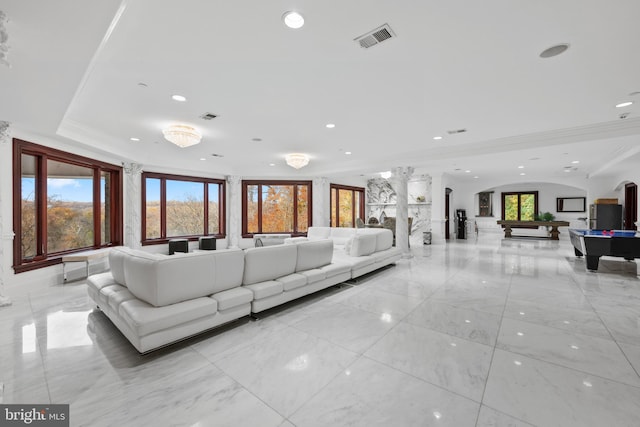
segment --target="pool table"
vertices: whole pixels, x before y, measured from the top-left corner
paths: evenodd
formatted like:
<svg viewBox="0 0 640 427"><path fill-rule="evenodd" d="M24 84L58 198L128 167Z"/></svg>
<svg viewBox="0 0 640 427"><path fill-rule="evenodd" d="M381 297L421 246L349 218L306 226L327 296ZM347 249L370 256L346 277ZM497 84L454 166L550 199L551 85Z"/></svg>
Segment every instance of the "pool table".
<svg viewBox="0 0 640 427"><path fill-rule="evenodd" d="M597 271L600 256L608 256L621 257L627 260L632 260L636 258L640 258L640 236L636 231L630 230L593 230L569 229L570 239L575 251L576 256L585 256L588 270Z"/></svg>

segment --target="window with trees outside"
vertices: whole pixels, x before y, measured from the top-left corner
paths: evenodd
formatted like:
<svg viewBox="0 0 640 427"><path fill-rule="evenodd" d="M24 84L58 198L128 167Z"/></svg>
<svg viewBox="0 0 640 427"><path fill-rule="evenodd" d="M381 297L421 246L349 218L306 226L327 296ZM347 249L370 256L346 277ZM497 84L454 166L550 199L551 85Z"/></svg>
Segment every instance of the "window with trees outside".
<svg viewBox="0 0 640 427"><path fill-rule="evenodd" d="M335 184L330 184L331 227L356 227L356 218L364 219L364 188L346 186Z"/></svg>
<svg viewBox="0 0 640 427"><path fill-rule="evenodd" d="M311 181L261 181L243 180L242 185L243 198L242 207L243 216L242 221L242 237L251 237L255 234L278 233L286 233L295 236L305 235L309 226L311 225L312 185Z"/></svg>
<svg viewBox="0 0 640 427"><path fill-rule="evenodd" d="M217 238L225 238L225 180L194 177L147 172L143 172L142 177L142 245L166 243L169 239L178 237L195 240L200 236L213 236Z"/></svg>
<svg viewBox="0 0 640 427"><path fill-rule="evenodd" d="M83 250L122 245L122 168L110 164L21 140L13 139L13 219L15 236L14 243L14 271L18 273L60 263L63 255Z"/></svg>
<svg viewBox="0 0 640 427"><path fill-rule="evenodd" d="M538 191L532 191L528 192L502 192L502 220L523 221L534 221L536 214L538 211Z"/></svg>

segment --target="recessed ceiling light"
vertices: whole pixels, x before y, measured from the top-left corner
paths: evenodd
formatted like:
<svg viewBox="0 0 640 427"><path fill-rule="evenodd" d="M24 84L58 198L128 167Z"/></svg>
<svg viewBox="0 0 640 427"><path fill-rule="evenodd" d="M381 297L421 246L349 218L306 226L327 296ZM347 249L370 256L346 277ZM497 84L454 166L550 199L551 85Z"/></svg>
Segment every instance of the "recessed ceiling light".
<svg viewBox="0 0 640 427"><path fill-rule="evenodd" d="M435 140L440 140L444 137L440 136L436 136L432 138Z"/></svg>
<svg viewBox="0 0 640 427"><path fill-rule="evenodd" d="M478 179L480 177L478 176L474 176L474 179Z"/></svg>
<svg viewBox="0 0 640 427"><path fill-rule="evenodd" d="M350 151L345 151L345 155L350 155L353 153Z"/></svg>
<svg viewBox="0 0 640 427"><path fill-rule="evenodd" d="M331 128L329 129L335 128L336 125L332 123L328 123L327 125L326 123L326 128Z"/></svg>
<svg viewBox="0 0 640 427"><path fill-rule="evenodd" d="M578 164L581 162L577 160L575 160L570 163L574 164Z"/></svg>
<svg viewBox="0 0 640 427"><path fill-rule="evenodd" d="M632 105L634 103L631 101L625 101L627 102L620 103L615 106L617 108L621 108Z"/></svg>
<svg viewBox="0 0 640 427"><path fill-rule="evenodd" d="M140 139L135 137L131 137L130 140L133 141L140 141Z"/></svg>
<svg viewBox="0 0 640 427"><path fill-rule="evenodd" d="M201 161L206 161L206 158L200 158Z"/></svg>
<svg viewBox="0 0 640 427"><path fill-rule="evenodd" d="M465 173L469 173L472 171L470 170L465 170Z"/></svg>
<svg viewBox="0 0 640 427"><path fill-rule="evenodd" d="M224 157L224 155L216 153L212 153L211 155L212 157L216 157L220 158Z"/></svg>
<svg viewBox="0 0 640 427"><path fill-rule="evenodd" d="M519 169L523 169L525 167L523 165L519 165L518 167Z"/></svg>
<svg viewBox="0 0 640 427"><path fill-rule="evenodd" d="M569 169L565 168L564 171L564 172L568 173L571 172L571 169Z"/></svg>
<svg viewBox="0 0 640 427"><path fill-rule="evenodd" d="M252 138L252 141L256 142L260 142L263 140L260 138Z"/></svg>
<svg viewBox="0 0 640 427"><path fill-rule="evenodd" d="M542 58L547 58L554 57L563 53L568 49L570 45L567 43L560 43L562 44L555 45L548 48L541 52L539 56Z"/></svg>
<svg viewBox="0 0 640 427"><path fill-rule="evenodd" d="M269 166L273 167L274 165L275 167L275 163L269 163Z"/></svg>
<svg viewBox="0 0 640 427"><path fill-rule="evenodd" d="M138 85L140 87L142 87L145 88L149 86L147 84L143 82L139 82Z"/></svg>
<svg viewBox="0 0 640 427"><path fill-rule="evenodd" d="M293 11L287 11L283 16L283 20L286 26L293 29L297 29L301 28L304 24L304 19L302 15L297 12Z"/></svg>
<svg viewBox="0 0 640 427"><path fill-rule="evenodd" d="M522 176L527 175L523 172L519 174Z"/></svg>
<svg viewBox="0 0 640 427"><path fill-rule="evenodd" d="M182 102L186 101L186 97L185 97L181 95L174 95L173 94L172 99L176 101Z"/></svg>

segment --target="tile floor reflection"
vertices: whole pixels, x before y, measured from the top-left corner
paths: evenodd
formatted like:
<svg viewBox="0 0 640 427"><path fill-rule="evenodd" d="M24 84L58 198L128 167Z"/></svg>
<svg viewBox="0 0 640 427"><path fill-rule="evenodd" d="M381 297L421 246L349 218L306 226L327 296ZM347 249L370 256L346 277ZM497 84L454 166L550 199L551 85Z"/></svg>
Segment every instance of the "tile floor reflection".
<svg viewBox="0 0 640 427"><path fill-rule="evenodd" d="M0 403L70 403L73 426L377 426L638 426L640 417L640 282L636 263L604 257L598 273L586 272L584 260L576 259L568 241L518 240L491 235L475 240L412 248L414 257L354 283L333 288L265 313L258 322L243 319L208 333L141 357L86 295L86 284L78 282L15 298L13 306L0 308Z"/></svg>

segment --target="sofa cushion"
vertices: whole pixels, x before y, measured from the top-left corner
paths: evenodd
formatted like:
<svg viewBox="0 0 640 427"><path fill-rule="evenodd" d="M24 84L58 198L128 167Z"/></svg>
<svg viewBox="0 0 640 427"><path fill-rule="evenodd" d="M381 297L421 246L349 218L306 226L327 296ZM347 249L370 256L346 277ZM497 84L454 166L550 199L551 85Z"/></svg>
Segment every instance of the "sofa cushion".
<svg viewBox="0 0 640 427"><path fill-rule="evenodd" d="M330 230L330 237L334 242L334 244L339 245L345 245L348 239L356 234L356 228L335 227L331 227Z"/></svg>
<svg viewBox="0 0 640 427"><path fill-rule="evenodd" d="M312 227L308 227L307 234L307 238L310 240L317 240L326 239L330 237L330 227L326 227L310 226Z"/></svg>
<svg viewBox="0 0 640 427"><path fill-rule="evenodd" d="M301 287L307 284L307 277L303 275L298 273L288 275L279 278L275 280L283 284L283 291L287 291Z"/></svg>
<svg viewBox="0 0 640 427"><path fill-rule="evenodd" d="M117 284L111 272L105 272L101 273L92 275L87 278L87 287L98 293L103 287Z"/></svg>
<svg viewBox="0 0 640 427"><path fill-rule="evenodd" d="M111 273L114 279L117 283L126 287L126 283L124 269L124 259L134 252L141 252L123 246L112 248L109 252L109 262Z"/></svg>
<svg viewBox="0 0 640 427"><path fill-rule="evenodd" d="M179 303L160 307L156 307L138 299L124 301L120 306L119 314L132 330L139 336L144 336L148 334L170 328L174 328L178 325L205 317L214 315L217 311L217 301L206 297L193 299Z"/></svg>
<svg viewBox="0 0 640 427"><path fill-rule="evenodd" d="M319 269L326 273L326 278L330 278L343 273L350 272L351 268L349 264L341 262L334 262L324 266Z"/></svg>
<svg viewBox="0 0 640 427"><path fill-rule="evenodd" d="M329 239L324 240L310 241L297 244L297 253L296 272L317 268L331 263L333 255L333 241Z"/></svg>
<svg viewBox="0 0 640 427"><path fill-rule="evenodd" d="M235 288L219 292L211 296L211 298L216 300L218 304L218 310L224 310L238 306L247 303L249 303L253 300L254 296L253 292L248 289L240 287Z"/></svg>
<svg viewBox="0 0 640 427"><path fill-rule="evenodd" d="M219 292L236 287L240 286L242 282L244 270L244 252L239 249L230 249L226 250L221 250L211 251L215 262L215 279L213 282L213 293Z"/></svg>
<svg viewBox="0 0 640 427"><path fill-rule="evenodd" d="M124 301L117 294L123 294L123 296L130 294L131 296L124 299L132 299L136 297L129 292L127 288L121 285L117 285L109 286L105 287L100 290L99 298L101 302L107 304L113 308L115 312L118 312L119 301L120 302ZM115 306L111 304L115 304Z"/></svg>
<svg viewBox="0 0 640 427"><path fill-rule="evenodd" d="M284 244L294 244L308 241L310 240L306 237L293 237L289 238L285 238L284 240Z"/></svg>
<svg viewBox="0 0 640 427"><path fill-rule="evenodd" d="M130 291L140 299L158 307L176 303L210 295L215 292L214 283L215 279L215 265L213 251L200 252L181 256L162 256L136 251L125 258L124 262L126 282Z"/></svg>
<svg viewBox="0 0 640 427"><path fill-rule="evenodd" d="M297 256L297 245L280 245L274 246L251 248L245 250L245 257L243 285L248 285L275 279L295 272Z"/></svg>
<svg viewBox="0 0 640 427"><path fill-rule="evenodd" d="M303 271L299 273L307 278L307 284L311 284L325 279L326 277L326 272L320 269L313 269L309 270Z"/></svg>
<svg viewBox="0 0 640 427"><path fill-rule="evenodd" d="M262 299L274 295L278 294L283 292L283 283L276 281L267 281L244 286L246 288L253 292L253 299Z"/></svg>
<svg viewBox="0 0 640 427"><path fill-rule="evenodd" d="M369 234L360 234L354 236L349 255L356 257L368 255L372 254L376 249L376 236Z"/></svg>
<svg viewBox="0 0 640 427"><path fill-rule="evenodd" d="M136 299L135 295L134 295L127 289L123 287L125 289L119 290L121 291L111 293L108 297L108 303L114 312L118 313L120 305L124 302L129 300Z"/></svg>

